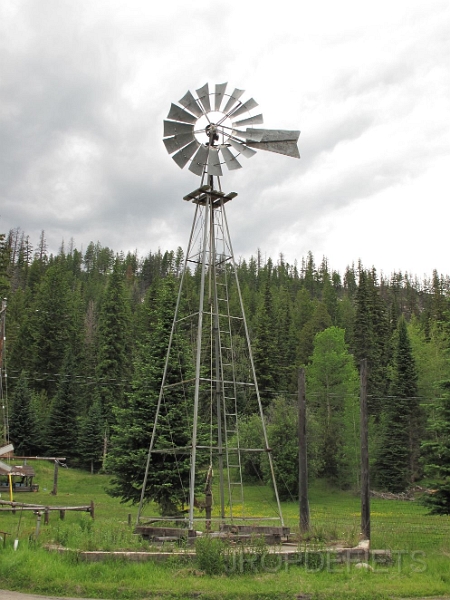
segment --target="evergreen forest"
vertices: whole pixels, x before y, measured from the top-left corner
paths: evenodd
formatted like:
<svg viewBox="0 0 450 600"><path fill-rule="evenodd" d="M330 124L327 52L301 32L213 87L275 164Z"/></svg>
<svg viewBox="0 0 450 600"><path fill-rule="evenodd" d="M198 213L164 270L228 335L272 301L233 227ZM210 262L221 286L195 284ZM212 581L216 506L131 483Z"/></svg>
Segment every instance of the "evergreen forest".
<svg viewBox="0 0 450 600"><path fill-rule="evenodd" d="M362 360L367 359L371 488L399 494L424 481L436 491L429 499L432 512L450 512L450 278L433 270L430 279L419 279L411 273L395 272L388 276L359 263L348 266L343 274L331 269L327 258L316 259L311 253L290 265L281 256L265 259L259 253L238 263L238 275L252 343L257 376L282 499L296 499L298 491L297 424L298 368L305 368L306 382L309 478L322 478L341 488L359 488L359 367ZM112 475L111 494L135 502L138 498L170 323L184 261L183 249L150 251L146 256L117 252L92 241L83 253L72 245L62 246L56 255L48 253L44 231L35 247L25 233L17 229L0 235L0 283L6 338L2 351L3 437L12 440L17 456L57 456L93 472L104 470ZM248 441L261 435L258 419L250 407L242 417L240 431ZM243 464L247 479L268 477L264 458ZM161 487L155 479L149 488L155 500L173 506L178 503L176 495L159 497ZM191 303L196 304L198 274L194 268L186 273ZM189 344L180 340L180 353L189 354ZM186 432L176 431L180 443L187 444Z"/></svg>

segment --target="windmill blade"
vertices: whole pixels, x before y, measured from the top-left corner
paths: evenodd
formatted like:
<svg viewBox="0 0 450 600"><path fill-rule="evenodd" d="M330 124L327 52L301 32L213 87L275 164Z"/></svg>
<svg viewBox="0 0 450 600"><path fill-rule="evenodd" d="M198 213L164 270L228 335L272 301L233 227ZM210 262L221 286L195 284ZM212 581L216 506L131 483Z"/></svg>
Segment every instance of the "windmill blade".
<svg viewBox="0 0 450 600"><path fill-rule="evenodd" d="M200 144L195 138L192 142L172 156L173 160L177 163L182 170L189 160L197 150L199 148Z"/></svg>
<svg viewBox="0 0 450 600"><path fill-rule="evenodd" d="M218 112L219 110L220 112L220 107L224 96L227 85L227 83L222 83L224 84L216 84L215 88L214 101L214 110Z"/></svg>
<svg viewBox="0 0 450 600"><path fill-rule="evenodd" d="M258 104L253 98L251 98L243 104L238 107L230 113L230 116L235 117L246 112L248 112L259 105Z"/></svg>
<svg viewBox="0 0 450 600"><path fill-rule="evenodd" d="M193 123L193 124L197 121L197 117L178 106L172 103L169 113L167 118L174 121L179 121L189 123Z"/></svg>
<svg viewBox="0 0 450 600"><path fill-rule="evenodd" d="M235 122L232 123L233 127L246 125L263 124L263 116L264 115L260 114L252 117Z"/></svg>
<svg viewBox="0 0 450 600"><path fill-rule="evenodd" d="M168 153L171 154L182 148L191 142L195 139L194 135L191 133L186 133L184 134L179 134L172 137L167 138L163 139L166 148Z"/></svg>
<svg viewBox="0 0 450 600"><path fill-rule="evenodd" d="M179 123L172 121L164 121L164 131L163 136L166 137L181 134L191 133L193 136L194 125L187 124L183 123Z"/></svg>
<svg viewBox="0 0 450 600"><path fill-rule="evenodd" d="M195 115L199 118L204 114L202 108L198 104L194 97L189 90L185 95L179 102L183 106L189 111Z"/></svg>
<svg viewBox="0 0 450 600"><path fill-rule="evenodd" d="M231 96L229 98L223 110L224 113L228 113L232 108L238 101L240 97L244 94L245 90L240 90L236 88L233 92Z"/></svg>
<svg viewBox="0 0 450 600"><path fill-rule="evenodd" d="M235 170L241 168L242 168L242 166L237 159L232 153L227 146L221 144L220 149L223 158L226 165L229 170Z"/></svg>
<svg viewBox="0 0 450 600"><path fill-rule="evenodd" d="M208 175L217 176L222 176L222 171L219 156L219 152L218 148L210 147L208 155L208 163L207 167L208 171Z"/></svg>
<svg viewBox="0 0 450 600"><path fill-rule="evenodd" d="M229 142L234 149L235 149L246 158L251 158L255 153L256 155L256 151L243 144L237 140L230 137Z"/></svg>
<svg viewBox="0 0 450 600"><path fill-rule="evenodd" d="M296 158L300 158L300 156L297 144L293 141L276 141L272 142L248 142L248 145L253 148L261 150L264 150L289 156Z"/></svg>
<svg viewBox="0 0 450 600"><path fill-rule="evenodd" d="M7 454L14 451L14 446L11 444L7 444L7 445L0 447L0 456Z"/></svg>
<svg viewBox="0 0 450 600"><path fill-rule="evenodd" d="M193 158L189 168L190 171L202 177L208 157L208 153L209 147L201 144L197 151L197 152Z"/></svg>
<svg viewBox="0 0 450 600"><path fill-rule="evenodd" d="M11 466L7 464L2 461L0 461L0 469L1 469L7 473L9 473L12 471L12 467Z"/></svg>
<svg viewBox="0 0 450 600"><path fill-rule="evenodd" d="M204 112L207 113L211 112L211 109L209 93L209 87L207 82L206 84L197 90L196 91L198 95L200 101L204 109Z"/></svg>

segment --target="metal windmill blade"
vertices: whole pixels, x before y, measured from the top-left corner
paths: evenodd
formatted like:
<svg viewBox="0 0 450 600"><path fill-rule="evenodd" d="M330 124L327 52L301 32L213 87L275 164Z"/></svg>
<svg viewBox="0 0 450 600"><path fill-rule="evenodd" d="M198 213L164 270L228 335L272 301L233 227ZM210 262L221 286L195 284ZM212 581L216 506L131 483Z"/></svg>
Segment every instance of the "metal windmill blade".
<svg viewBox="0 0 450 600"><path fill-rule="evenodd" d="M258 149L293 157L300 158L297 143L300 131L259 129L248 126L263 124L263 114L250 114L259 104L252 98L242 102L243 90L236 88L230 94L226 93L228 83L216 84L213 92L207 82L194 93L188 91L179 101L179 105L172 103L167 118L164 122L164 136L163 141L167 151L180 168L187 166L190 171L197 175L222 176L222 165L226 165L229 170L234 170L242 167L238 159L239 154L250 159Z"/></svg>

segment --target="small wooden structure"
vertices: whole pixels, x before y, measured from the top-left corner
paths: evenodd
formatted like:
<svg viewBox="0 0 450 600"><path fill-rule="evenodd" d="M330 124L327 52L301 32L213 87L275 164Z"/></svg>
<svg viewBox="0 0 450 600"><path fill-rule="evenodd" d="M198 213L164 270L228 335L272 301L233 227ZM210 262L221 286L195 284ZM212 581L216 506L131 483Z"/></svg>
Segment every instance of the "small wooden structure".
<svg viewBox="0 0 450 600"><path fill-rule="evenodd" d="M60 519L64 520L66 511L75 511L88 512L94 520L95 506L93 500L89 505L73 506L55 506L35 504L0 500L0 512L6 511L10 511L14 513L19 509L22 511L31 511L38 515L43 514L45 515L44 523L48 525L49 519L49 515L51 511L58 511Z"/></svg>
<svg viewBox="0 0 450 600"><path fill-rule="evenodd" d="M35 476L35 471L30 465L12 466L10 468L11 470L4 468L4 464L0 463L0 493L3 491L9 491L9 477L11 478L12 484L12 488L14 492L37 492L39 489L39 485L33 483L33 479Z"/></svg>

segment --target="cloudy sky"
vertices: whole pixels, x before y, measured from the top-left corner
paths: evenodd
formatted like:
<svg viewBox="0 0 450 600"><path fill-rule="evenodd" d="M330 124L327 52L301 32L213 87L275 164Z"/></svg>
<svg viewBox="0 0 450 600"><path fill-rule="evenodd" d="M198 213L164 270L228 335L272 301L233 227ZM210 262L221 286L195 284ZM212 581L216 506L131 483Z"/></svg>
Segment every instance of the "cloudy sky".
<svg viewBox="0 0 450 600"><path fill-rule="evenodd" d="M240 194L228 206L227 213L236 257L247 257L258 249L275 260L281 252L290 263L312 251L318 263L326 255L332 268L342 271L357 260L386 274L399 269L421 277L432 272L450 273L449 231L450 115L450 5L448 0L382 0L371 3L348 0L278 0L265 9L262 2L211 0L152 2L148 0L0 0L0 233L19 226L36 246L42 229L52 252L73 238L75 246L83 250L91 240L118 251L138 250L139 254L186 246L194 209L181 198L197 187L200 179L187 170L180 170L167 153L162 142L162 123L172 103L205 84L228 83L229 88L242 88L259 103L266 128L300 129L300 160L261 151L243 163L244 169L224 173L222 189Z"/></svg>

